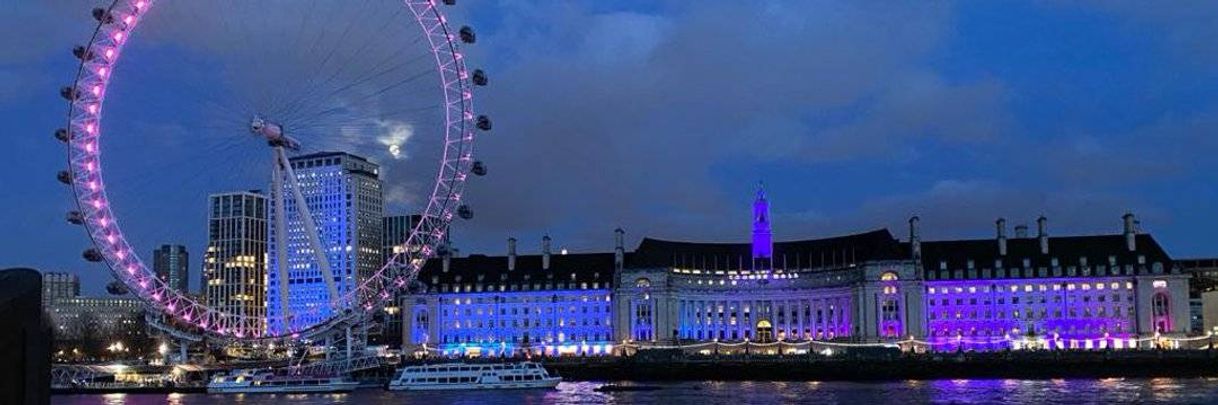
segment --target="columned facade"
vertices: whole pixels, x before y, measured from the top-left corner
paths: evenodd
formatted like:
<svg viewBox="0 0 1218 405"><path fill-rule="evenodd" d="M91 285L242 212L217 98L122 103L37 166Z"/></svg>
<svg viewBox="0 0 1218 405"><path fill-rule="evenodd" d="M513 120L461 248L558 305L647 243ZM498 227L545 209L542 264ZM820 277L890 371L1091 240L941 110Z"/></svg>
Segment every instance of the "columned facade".
<svg viewBox="0 0 1218 405"><path fill-rule="evenodd" d="M793 352L864 346L937 351L1032 349L1116 349L1176 346L1189 330L1188 274L1184 274L1151 236L1137 232L1132 215L1125 215L1123 234L1049 237L1047 218L1037 218L1037 235L1027 236L1026 226L1017 226L1014 237L1007 237L1005 220L999 218L995 238L925 242L920 236L918 217L910 219L909 241L899 241L886 229L828 238L771 242L768 202L759 190L754 206L752 243L709 243L643 239L633 252L624 250L622 230L615 231L615 252L551 256L544 241L542 255L516 256L514 239L509 241L509 256L433 259L419 276L423 290L403 298L405 347L442 353L508 355L513 353L594 355L629 352L644 347L685 348L701 351L763 349L767 352Z"/></svg>

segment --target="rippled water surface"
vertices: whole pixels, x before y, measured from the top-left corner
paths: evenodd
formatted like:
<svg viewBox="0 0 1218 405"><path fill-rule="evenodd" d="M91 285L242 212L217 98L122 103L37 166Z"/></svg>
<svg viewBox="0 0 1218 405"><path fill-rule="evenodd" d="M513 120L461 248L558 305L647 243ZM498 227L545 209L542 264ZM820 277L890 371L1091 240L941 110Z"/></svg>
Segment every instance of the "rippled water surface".
<svg viewBox="0 0 1218 405"><path fill-rule="evenodd" d="M564 382L555 390L438 392L390 392L379 389L363 389L350 394L310 395L281 395L273 394L241 395L174 394L164 395L135 395L125 394L54 396L52 404L251 404L531 404L613 404L658 403L666 405L693 404L733 404L816 403L820 404L937 403L985 404L998 402L1050 404L1107 403L1218 403L1218 379L1104 379L1100 380L949 380L864 383L860 382L717 382L647 383L662 388L654 391L602 393L593 391L601 382ZM623 385L644 383L618 383Z"/></svg>

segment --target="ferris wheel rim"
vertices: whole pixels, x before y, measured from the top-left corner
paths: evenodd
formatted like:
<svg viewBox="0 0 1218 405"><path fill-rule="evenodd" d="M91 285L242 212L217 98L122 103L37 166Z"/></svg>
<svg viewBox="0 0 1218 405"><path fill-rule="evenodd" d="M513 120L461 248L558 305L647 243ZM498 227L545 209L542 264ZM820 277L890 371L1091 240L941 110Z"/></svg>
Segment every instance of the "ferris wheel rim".
<svg viewBox="0 0 1218 405"><path fill-rule="evenodd" d="M473 162L472 155L475 132L472 87L462 54L446 18L434 0L405 0L403 6L409 8L428 41L430 52L434 57L444 103L444 143L437 176L421 220L411 231L404 245L419 247L399 253L341 297L340 301L349 303L346 308L332 307L325 320L299 329L286 329L272 335L268 327L272 318L229 313L217 310L171 287L155 275L127 241L110 206L103 177L100 142L106 93L125 46L144 17L158 0L114 0L100 16L95 13L98 23L86 47L72 85L64 94L69 103L67 151L69 180L77 208L93 247L85 252L96 252L114 277L125 285L150 309L184 323L193 331L207 337L230 341L306 340L329 331L342 324L361 319L384 306L397 292L405 289L444 238L457 207ZM262 330L253 334L250 326L262 322Z"/></svg>

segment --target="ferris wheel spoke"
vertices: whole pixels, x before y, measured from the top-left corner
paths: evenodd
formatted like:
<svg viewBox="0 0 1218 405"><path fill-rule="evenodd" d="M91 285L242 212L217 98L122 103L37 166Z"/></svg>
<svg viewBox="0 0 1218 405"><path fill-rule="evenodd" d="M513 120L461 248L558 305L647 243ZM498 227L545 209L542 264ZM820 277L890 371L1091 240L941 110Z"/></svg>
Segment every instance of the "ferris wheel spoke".
<svg viewBox="0 0 1218 405"><path fill-rule="evenodd" d="M423 71L408 77L400 81L371 93L357 98L352 101L320 111L312 112L306 114L307 118L299 124L306 125L336 114L362 106L366 106L370 103L380 101L379 97L395 89L420 79L431 72ZM405 94L397 94L400 96Z"/></svg>
<svg viewBox="0 0 1218 405"><path fill-rule="evenodd" d="M354 17L346 19L346 25L342 30L338 38L325 50L320 62L313 69L308 69L308 72L298 79L304 84L303 88L309 88L317 85L317 78L324 73L339 50L343 48L347 38L355 27L355 21L364 21L366 16L365 13L359 13L358 18ZM310 57L317 44L321 43L320 35L316 42L310 48ZM348 10L357 8L356 7L347 7ZM369 1L362 2L366 5Z"/></svg>
<svg viewBox="0 0 1218 405"><path fill-rule="evenodd" d="M343 93L347 91L364 85L369 83L373 80L396 72L405 67L410 66L421 61L425 61L429 55L424 55L408 59L394 66L385 69L373 74L369 73L356 78L346 85L336 88L316 98L322 100L328 100L336 98ZM288 114L294 114L302 109L303 105L299 105ZM310 113L306 110L300 113L307 114ZM385 61L391 60L391 58L387 58Z"/></svg>
<svg viewBox="0 0 1218 405"><path fill-rule="evenodd" d="M316 94L319 89L327 88L350 66L355 65L352 63L341 63L335 71L327 76L325 80L319 83L310 82L294 95L289 95L285 98L290 101L284 104L289 108L303 100L307 100ZM354 42L362 44L357 48L341 60L348 60L354 57L364 54L375 42L366 37ZM384 32L395 19L395 18L401 15L401 9L397 9L381 26L371 33ZM390 54L391 58L395 54Z"/></svg>

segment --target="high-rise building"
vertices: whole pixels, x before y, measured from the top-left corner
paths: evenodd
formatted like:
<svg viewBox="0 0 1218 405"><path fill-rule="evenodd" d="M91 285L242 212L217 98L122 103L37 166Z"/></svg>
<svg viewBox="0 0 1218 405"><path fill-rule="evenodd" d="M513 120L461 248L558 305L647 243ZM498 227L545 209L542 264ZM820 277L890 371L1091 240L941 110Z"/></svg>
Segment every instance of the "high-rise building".
<svg viewBox="0 0 1218 405"><path fill-rule="evenodd" d="M42 275L43 290L42 301L44 309L50 307L57 299L66 298L73 298L79 296L80 292L80 284L78 276L74 274L57 272L47 272Z"/></svg>
<svg viewBox="0 0 1218 405"><path fill-rule="evenodd" d="M387 263L396 253L402 253L406 251L405 245L412 231L419 223L422 219L422 215L397 215L395 216L386 216L382 218L382 240L381 257L382 263Z"/></svg>
<svg viewBox="0 0 1218 405"><path fill-rule="evenodd" d="M153 265L154 271L158 277L170 287L184 293L188 292L189 256L185 246L179 245L162 245L153 251Z"/></svg>
<svg viewBox="0 0 1218 405"><path fill-rule="evenodd" d="M261 333L265 327L261 319L266 315L266 276L268 199L259 190L210 195L208 244L204 254L203 277L203 289L204 301L211 307L227 313L248 316L250 324L242 325L247 331Z"/></svg>
<svg viewBox="0 0 1218 405"><path fill-rule="evenodd" d="M333 279L337 297L330 297L330 284L325 279L321 265L314 252L306 224L296 203L295 192L285 181L282 192L285 218L284 265L280 264L276 226L271 226L267 291L268 328L273 334L284 331L283 318L290 319L291 330L315 324L331 316L332 301L336 303L344 295L356 288L360 281L380 268L382 264L382 184L379 178L379 166L362 157L342 152L323 152L290 158L291 168L317 232L317 237ZM280 267L287 268L288 284L280 287ZM274 220L277 208L272 205L270 219Z"/></svg>

